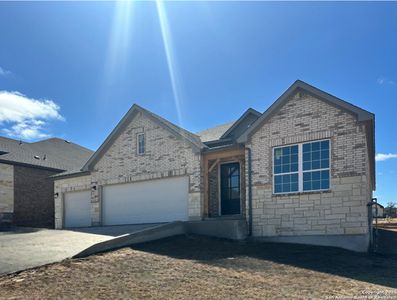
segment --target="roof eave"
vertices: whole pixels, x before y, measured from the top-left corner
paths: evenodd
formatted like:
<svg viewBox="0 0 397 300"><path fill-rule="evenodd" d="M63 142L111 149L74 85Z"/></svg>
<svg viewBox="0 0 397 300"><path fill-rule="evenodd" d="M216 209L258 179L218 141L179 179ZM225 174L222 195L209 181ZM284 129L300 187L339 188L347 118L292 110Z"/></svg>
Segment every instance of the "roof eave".
<svg viewBox="0 0 397 300"><path fill-rule="evenodd" d="M235 143L231 144L230 144L217 147L208 148L202 151L203 154L214 152L221 151L225 150L230 149L242 148L243 146L243 145Z"/></svg>
<svg viewBox="0 0 397 300"><path fill-rule="evenodd" d="M221 139L226 138L241 122L250 114L252 114L258 117L259 118L262 114L254 109L250 108L249 108L240 116L238 120L234 122L232 126L225 132L224 132L220 138Z"/></svg>
<svg viewBox="0 0 397 300"><path fill-rule="evenodd" d="M25 167L34 168L39 169L52 171L57 172L64 172L67 170L56 168L54 168L46 166L42 166L28 163L15 161L9 160L0 159L0 163L12 165L24 166Z"/></svg>
<svg viewBox="0 0 397 300"><path fill-rule="evenodd" d="M54 178L52 179L57 180L68 178L78 177L88 175L92 174L91 173L90 171L82 171L80 172L73 173L69 174L66 174L62 175L62 173L50 176L50 178Z"/></svg>

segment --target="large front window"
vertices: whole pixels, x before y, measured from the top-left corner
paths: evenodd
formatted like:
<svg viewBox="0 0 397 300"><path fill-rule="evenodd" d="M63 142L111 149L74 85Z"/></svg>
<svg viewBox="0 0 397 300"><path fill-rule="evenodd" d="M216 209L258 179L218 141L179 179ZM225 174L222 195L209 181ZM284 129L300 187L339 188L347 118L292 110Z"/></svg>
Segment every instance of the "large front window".
<svg viewBox="0 0 397 300"><path fill-rule="evenodd" d="M273 193L286 193L327 190L330 188L330 140L318 141L281 147L277 147L273 149Z"/></svg>

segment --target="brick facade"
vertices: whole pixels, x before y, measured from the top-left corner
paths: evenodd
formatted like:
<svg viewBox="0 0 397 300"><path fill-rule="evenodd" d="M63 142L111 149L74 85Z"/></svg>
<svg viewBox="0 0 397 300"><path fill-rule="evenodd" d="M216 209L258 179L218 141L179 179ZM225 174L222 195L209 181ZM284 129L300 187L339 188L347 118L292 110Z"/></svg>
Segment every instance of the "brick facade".
<svg viewBox="0 0 397 300"><path fill-rule="evenodd" d="M0 164L0 223L8 223L12 222L12 216L14 209L14 169L13 165L4 164Z"/></svg>
<svg viewBox="0 0 397 300"><path fill-rule="evenodd" d="M191 145L178 138L172 133L158 124L145 114L138 113L115 140L103 156L96 162L89 177L91 193L92 213L92 225L101 225L101 187L110 184L128 183L174 176L189 176L188 213L190 219L200 219L202 214L202 193L201 155L193 151ZM61 196L56 201L57 229L62 225L62 215L60 210L62 203L62 194L75 183L75 178L56 180L56 190ZM138 155L136 147L137 133L145 133L145 155Z"/></svg>
<svg viewBox="0 0 397 300"><path fill-rule="evenodd" d="M219 203L220 199L219 182L219 164L213 168L208 174L208 183L209 189L208 194L208 216L211 217L215 217L219 216ZM211 160L208 162L210 166L211 165L215 163L215 160Z"/></svg>
<svg viewBox="0 0 397 300"><path fill-rule="evenodd" d="M14 213L13 220L14 224L22 226L43 227L54 227L54 181L48 177L57 173L57 172L41 169L14 165Z"/></svg>
<svg viewBox="0 0 397 300"><path fill-rule="evenodd" d="M354 116L321 100L317 99L310 94L300 91L291 96L284 106L254 133L248 145L252 150L253 212L253 236L286 236L309 235L350 234L368 234L368 224L366 203L371 200L372 192L368 167L369 163L365 130L364 125L358 123ZM317 140L326 138L331 140L331 190L326 192L316 192L281 195L272 195L272 147Z"/></svg>

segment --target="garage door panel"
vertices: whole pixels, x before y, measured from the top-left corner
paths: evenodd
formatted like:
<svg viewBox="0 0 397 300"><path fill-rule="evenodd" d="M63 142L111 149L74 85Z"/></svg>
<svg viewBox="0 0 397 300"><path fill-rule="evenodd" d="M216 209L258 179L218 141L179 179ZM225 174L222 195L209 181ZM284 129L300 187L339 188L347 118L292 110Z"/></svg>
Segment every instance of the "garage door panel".
<svg viewBox="0 0 397 300"><path fill-rule="evenodd" d="M65 227L86 227L91 226L91 194L89 190L87 191L69 192L64 194L64 205L65 219L64 223Z"/></svg>
<svg viewBox="0 0 397 300"><path fill-rule="evenodd" d="M177 178L161 179L135 183L103 186L103 221L104 225L113 225L130 224L166 222L180 220L187 220L188 216L187 200L188 190L188 177L179 177Z"/></svg>

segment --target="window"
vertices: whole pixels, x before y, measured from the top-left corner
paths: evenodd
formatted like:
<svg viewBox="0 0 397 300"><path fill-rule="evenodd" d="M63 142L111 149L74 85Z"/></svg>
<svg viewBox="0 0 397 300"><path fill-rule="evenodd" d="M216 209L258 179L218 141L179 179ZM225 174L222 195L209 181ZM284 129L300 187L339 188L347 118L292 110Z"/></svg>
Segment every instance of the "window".
<svg viewBox="0 0 397 300"><path fill-rule="evenodd" d="M329 189L330 178L329 169L330 161L329 140L322 141L303 144L302 148L303 156L303 191L324 190Z"/></svg>
<svg viewBox="0 0 397 300"><path fill-rule="evenodd" d="M137 135L137 152L139 155L143 155L145 152L145 137L144 133L141 133Z"/></svg>
<svg viewBox="0 0 397 300"><path fill-rule="evenodd" d="M298 192L298 179L299 175L298 170L298 145L289 146L280 148L274 148L274 189L275 193L279 193Z"/></svg>
<svg viewBox="0 0 397 300"><path fill-rule="evenodd" d="M326 190L330 188L330 140L319 141L300 144L282 147L277 147L273 149L273 189L274 193L284 193Z"/></svg>

